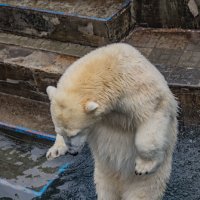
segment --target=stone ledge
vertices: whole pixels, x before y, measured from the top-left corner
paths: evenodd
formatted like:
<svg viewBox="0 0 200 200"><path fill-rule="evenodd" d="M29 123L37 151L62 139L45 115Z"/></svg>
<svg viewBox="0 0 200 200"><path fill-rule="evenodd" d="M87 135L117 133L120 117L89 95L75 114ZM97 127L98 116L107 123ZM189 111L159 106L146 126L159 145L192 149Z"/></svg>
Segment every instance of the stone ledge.
<svg viewBox="0 0 200 200"><path fill-rule="evenodd" d="M199 87L200 83L200 31L189 30L175 29L146 29L140 28L135 30L123 41L128 43L135 47L145 55L161 72L165 77L169 84L180 85L194 86Z"/></svg>
<svg viewBox="0 0 200 200"><path fill-rule="evenodd" d="M45 39L38 38L34 38L23 36L16 35L8 33L5 33L0 31L0 43L8 45L14 45L27 48L30 49L41 50L48 51L54 53L58 53L64 55L72 56L76 57L80 57L86 54L92 50L94 49L94 47L86 46L81 45L72 43L56 41Z"/></svg>
<svg viewBox="0 0 200 200"><path fill-rule="evenodd" d="M54 133L54 127L51 118L49 104L44 102L36 101L30 99L8 94L2 93L0 91L0 113L1 113L0 117L0 121L6 123L19 126L25 127L30 129L44 132L49 133Z"/></svg>
<svg viewBox="0 0 200 200"><path fill-rule="evenodd" d="M89 14L89 16L83 16L78 13L72 13L54 10L55 6L53 10L49 10L49 8L43 9L37 7L34 2L31 7L29 2L27 5L25 2L18 2L16 7L16 0L14 4L10 1L6 1L6 3L0 4L0 29L6 32L11 32L15 34L28 36L31 37L44 38L57 41L68 42L92 46L101 46L113 42L117 42L121 40L124 36L128 35L130 29L134 26L135 22L133 19L131 9L131 1L127 0L121 0L121 2L118 9L107 17L105 18L101 18L102 14L99 16L95 17L94 14ZM110 7L113 7L113 3L107 7L106 11L108 11ZM83 10L84 10L91 6L89 3ZM23 7L21 3L25 3L25 7ZM74 6L72 6L70 10L73 10ZM81 6L82 1L80 1L79 4ZM98 4L95 5L98 7ZM99 9L95 10L98 11Z"/></svg>
<svg viewBox="0 0 200 200"><path fill-rule="evenodd" d="M200 58L197 54L200 52L199 31L189 31L161 29L160 30L148 29L140 29L133 32L125 41L136 47L152 62L153 62L165 77L170 87L175 95L179 100L181 109L180 120L185 124L199 124L200 120ZM45 92L47 85L55 85L61 75L72 63L78 59L77 57L45 51L38 50L14 45L0 44L0 92L27 98L43 102L49 102ZM187 60L185 56L189 52L195 55Z"/></svg>
<svg viewBox="0 0 200 200"><path fill-rule="evenodd" d="M56 85L58 79L68 66L78 59L75 57L53 53L51 52L29 49L16 46L1 44L0 45L0 92L4 92L37 100L46 101L45 92L47 85Z"/></svg>

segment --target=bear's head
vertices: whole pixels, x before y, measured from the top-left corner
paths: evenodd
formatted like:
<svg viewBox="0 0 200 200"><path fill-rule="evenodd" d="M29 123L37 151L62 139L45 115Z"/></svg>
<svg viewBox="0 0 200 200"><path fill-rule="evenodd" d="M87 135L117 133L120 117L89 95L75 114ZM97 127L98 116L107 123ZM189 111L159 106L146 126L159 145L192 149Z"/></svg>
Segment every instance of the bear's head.
<svg viewBox="0 0 200 200"><path fill-rule="evenodd" d="M46 90L50 100L51 104L50 108L51 112L52 119L54 124L56 133L61 135L65 138L67 138L68 145L70 146L72 152L80 151L84 144L86 140L87 135L92 126L100 119L101 114L98 103L90 99L82 97L79 93L71 91L67 91L63 88L58 89L52 86L48 86Z"/></svg>

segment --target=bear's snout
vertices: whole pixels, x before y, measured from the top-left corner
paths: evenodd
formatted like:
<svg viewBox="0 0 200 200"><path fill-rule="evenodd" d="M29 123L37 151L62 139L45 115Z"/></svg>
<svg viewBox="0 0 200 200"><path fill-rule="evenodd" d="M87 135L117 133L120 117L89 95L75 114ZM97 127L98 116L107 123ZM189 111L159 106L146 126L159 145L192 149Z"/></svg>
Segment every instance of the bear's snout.
<svg viewBox="0 0 200 200"><path fill-rule="evenodd" d="M81 151L84 146L86 139L86 135L79 134L77 135L72 137L68 137L67 144L69 148L68 150L69 154L76 155L81 152Z"/></svg>

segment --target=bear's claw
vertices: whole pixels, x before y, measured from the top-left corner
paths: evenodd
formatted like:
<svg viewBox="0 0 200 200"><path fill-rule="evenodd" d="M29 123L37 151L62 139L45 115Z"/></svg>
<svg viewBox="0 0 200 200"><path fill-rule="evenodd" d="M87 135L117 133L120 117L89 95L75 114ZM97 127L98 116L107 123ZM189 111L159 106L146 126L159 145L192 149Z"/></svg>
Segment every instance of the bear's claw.
<svg viewBox="0 0 200 200"><path fill-rule="evenodd" d="M144 160L140 158L137 158L136 161L135 170L135 174L138 175L145 175L155 172L156 169L158 165L157 166L157 161L155 160Z"/></svg>
<svg viewBox="0 0 200 200"><path fill-rule="evenodd" d="M66 145L62 145L58 146L59 145L53 145L48 151L46 155L46 158L49 160L51 160L62 155L66 155L64 154L68 151L68 147Z"/></svg>

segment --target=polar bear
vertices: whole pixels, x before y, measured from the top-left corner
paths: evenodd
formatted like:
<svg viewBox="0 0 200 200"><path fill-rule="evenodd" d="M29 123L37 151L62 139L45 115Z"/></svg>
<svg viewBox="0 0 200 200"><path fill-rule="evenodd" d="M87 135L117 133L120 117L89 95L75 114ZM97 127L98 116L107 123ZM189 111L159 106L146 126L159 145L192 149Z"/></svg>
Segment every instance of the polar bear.
<svg viewBox="0 0 200 200"><path fill-rule="evenodd" d="M172 160L172 156L177 137L177 103L164 78L160 73L140 52L130 45L122 43L117 43L96 49L75 62L67 69L58 82L57 87L49 86L47 92L51 102L51 114L57 136L56 141L52 148L47 152L47 158L52 159L68 152L77 153L82 147L86 140L91 148L95 163L94 177L95 181L98 200L161 200L170 175Z"/></svg>

